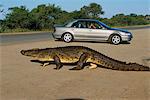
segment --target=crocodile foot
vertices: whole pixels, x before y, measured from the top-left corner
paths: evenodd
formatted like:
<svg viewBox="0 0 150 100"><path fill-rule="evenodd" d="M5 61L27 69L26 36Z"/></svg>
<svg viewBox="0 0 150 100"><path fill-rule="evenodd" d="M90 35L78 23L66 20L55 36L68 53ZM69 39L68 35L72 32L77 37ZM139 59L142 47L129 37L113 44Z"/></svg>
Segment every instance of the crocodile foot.
<svg viewBox="0 0 150 100"><path fill-rule="evenodd" d="M91 65L87 68L92 69L96 69L97 67L97 65L92 63L89 64Z"/></svg>
<svg viewBox="0 0 150 100"><path fill-rule="evenodd" d="M49 65L49 63L44 63L40 66L45 67Z"/></svg>

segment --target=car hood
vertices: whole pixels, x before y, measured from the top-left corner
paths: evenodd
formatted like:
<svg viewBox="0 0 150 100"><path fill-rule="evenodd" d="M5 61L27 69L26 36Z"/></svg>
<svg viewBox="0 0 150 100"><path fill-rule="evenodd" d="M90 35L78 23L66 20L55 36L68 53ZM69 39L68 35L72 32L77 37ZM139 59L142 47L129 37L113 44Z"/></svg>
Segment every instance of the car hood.
<svg viewBox="0 0 150 100"><path fill-rule="evenodd" d="M127 33L131 33L128 31L123 29L117 28L110 28L110 30L114 30L123 32Z"/></svg>

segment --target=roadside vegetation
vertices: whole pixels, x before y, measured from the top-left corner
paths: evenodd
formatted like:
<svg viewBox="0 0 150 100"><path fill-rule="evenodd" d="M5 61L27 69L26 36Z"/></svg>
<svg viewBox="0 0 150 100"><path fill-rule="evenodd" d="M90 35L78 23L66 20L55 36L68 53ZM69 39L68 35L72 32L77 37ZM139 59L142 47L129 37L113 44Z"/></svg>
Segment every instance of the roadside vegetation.
<svg viewBox="0 0 150 100"><path fill-rule="evenodd" d="M0 20L0 33L5 32L17 32L36 31L44 31L46 30L51 31L53 28L54 24L63 24L68 21L70 20L82 18L90 18L99 20L110 26L118 26L120 27L125 26L142 25L146 25L150 24L150 15L139 15L132 13L129 15L121 14L117 14L115 15L111 18L103 18L100 16L106 13L103 10L101 5L95 3L91 3L91 4L81 7L80 10L76 10L71 12L68 12L53 4L45 4L39 5L31 10L28 10L25 6L15 7L9 8L7 14L5 14L5 18L2 20ZM0 13L4 13L2 9L2 5L0 5Z"/></svg>

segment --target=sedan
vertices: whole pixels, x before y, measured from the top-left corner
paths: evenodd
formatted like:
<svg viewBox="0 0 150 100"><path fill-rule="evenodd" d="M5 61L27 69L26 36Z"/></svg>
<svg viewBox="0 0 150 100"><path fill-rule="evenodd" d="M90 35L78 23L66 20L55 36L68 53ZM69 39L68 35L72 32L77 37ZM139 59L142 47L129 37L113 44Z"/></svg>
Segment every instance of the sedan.
<svg viewBox="0 0 150 100"><path fill-rule="evenodd" d="M97 20L91 19L79 19L72 21L68 23L63 26L55 26L54 32L53 35L54 39L58 39L68 43L75 40L79 40L92 41L107 41L111 43L116 45L124 41L131 41L132 37L132 35L129 31L117 28L112 28L101 22Z"/></svg>

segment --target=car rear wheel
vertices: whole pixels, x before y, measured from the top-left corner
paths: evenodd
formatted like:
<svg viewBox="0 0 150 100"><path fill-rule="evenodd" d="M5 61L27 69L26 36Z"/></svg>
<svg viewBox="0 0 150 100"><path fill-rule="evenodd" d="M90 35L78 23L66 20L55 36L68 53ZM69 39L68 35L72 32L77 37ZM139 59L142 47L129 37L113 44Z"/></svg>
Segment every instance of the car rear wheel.
<svg viewBox="0 0 150 100"><path fill-rule="evenodd" d="M119 35L115 34L116 35L112 35L110 38L110 42L113 44L118 45L121 41L121 37Z"/></svg>
<svg viewBox="0 0 150 100"><path fill-rule="evenodd" d="M72 41L73 39L73 38L72 34L68 33L66 33L63 35L63 39L65 43L66 41L68 43Z"/></svg>

